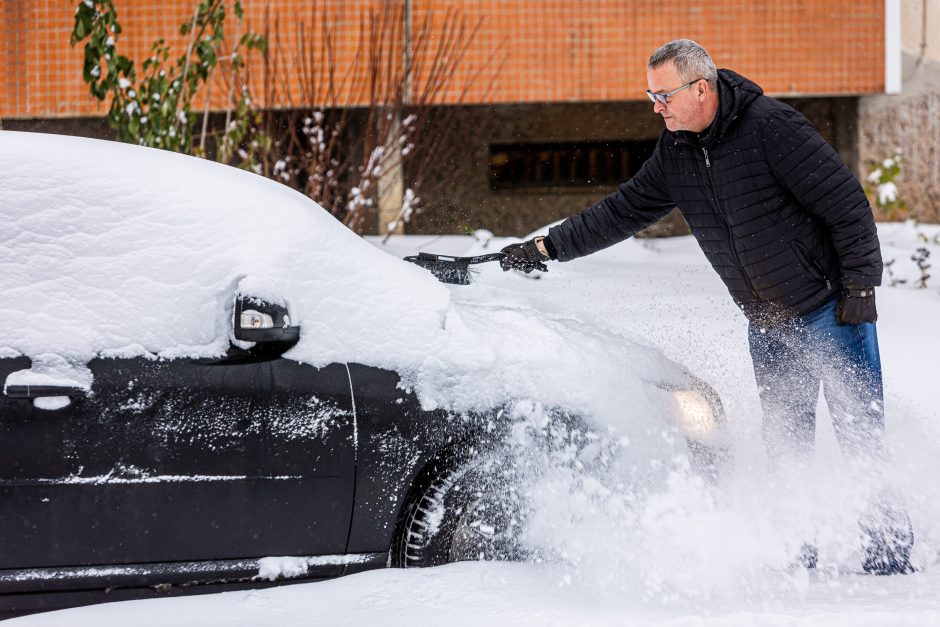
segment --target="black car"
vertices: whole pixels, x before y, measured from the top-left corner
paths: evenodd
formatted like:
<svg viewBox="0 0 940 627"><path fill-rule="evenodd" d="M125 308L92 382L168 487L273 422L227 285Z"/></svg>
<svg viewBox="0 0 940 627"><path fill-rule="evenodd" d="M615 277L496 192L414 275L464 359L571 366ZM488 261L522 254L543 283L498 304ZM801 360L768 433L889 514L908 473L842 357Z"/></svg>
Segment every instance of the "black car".
<svg viewBox="0 0 940 627"><path fill-rule="evenodd" d="M353 359L323 363L303 359L303 340L324 333L309 314L300 314L235 267L232 281L205 288L206 311L221 312L203 328L217 331L224 350L155 350L153 328L118 316L102 319L99 312L122 310L126 303L40 296L83 282L71 269L80 253L93 279L87 293L107 301L118 292L101 284L118 258L99 247L91 250L53 215L47 226L22 228L40 202L69 208L76 200L59 188L38 201L15 167L0 190L3 206L23 208L2 248L5 299L18 299L10 332L0 337L0 380L5 381L0 403L0 617L112 600L206 592L336 576L386 566L427 566L468 559L512 559L526 556L512 534L524 518L525 499L514 482L514 453L508 436L514 425L512 393L469 409L428 402L414 386L415 374ZM644 380L652 395L670 408L661 419L686 438L692 458L706 472L713 472L722 452L719 435L723 419L720 401L707 385L653 350L622 338L608 337L629 364L632 351L658 360L658 370ZM89 151L130 168L135 157L170 173L180 167L197 169L201 185L260 186L267 195L273 183L249 174L168 153L86 140L0 132L0 163L30 163L41 155L47 167ZM591 414L569 407L550 407L545 412L570 445L579 447L590 432ZM101 206L110 211L141 202L135 185L124 195L109 188L97 206L80 208L86 232L100 233ZM82 340L60 354L42 348L49 335ZM146 328L149 347L139 348L121 328ZM177 308L166 328L186 327L187 302ZM416 276L424 271L388 257L386 262ZM54 326L84 320L96 333ZM49 265L47 284L29 274ZM139 253L123 243L119 253L125 261ZM121 297L130 290L131 272L121 283ZM154 290L164 289L155 278L140 290ZM211 244L199 261L212 266ZM88 311L57 313L63 304ZM166 259L172 272L186 260ZM323 211L296 194L310 211ZM46 264L48 255L65 265ZM195 289L180 278L181 289Z"/></svg>

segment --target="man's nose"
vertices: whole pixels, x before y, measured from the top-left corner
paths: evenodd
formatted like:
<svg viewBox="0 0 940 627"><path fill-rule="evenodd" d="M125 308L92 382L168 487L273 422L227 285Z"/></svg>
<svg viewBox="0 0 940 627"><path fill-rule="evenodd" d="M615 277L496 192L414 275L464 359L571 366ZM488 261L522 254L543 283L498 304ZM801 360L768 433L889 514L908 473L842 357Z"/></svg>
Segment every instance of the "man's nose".
<svg viewBox="0 0 940 627"><path fill-rule="evenodd" d="M666 109L666 105L661 102L660 100L656 100L656 101L653 106L654 113L660 114L658 113L660 113Z"/></svg>

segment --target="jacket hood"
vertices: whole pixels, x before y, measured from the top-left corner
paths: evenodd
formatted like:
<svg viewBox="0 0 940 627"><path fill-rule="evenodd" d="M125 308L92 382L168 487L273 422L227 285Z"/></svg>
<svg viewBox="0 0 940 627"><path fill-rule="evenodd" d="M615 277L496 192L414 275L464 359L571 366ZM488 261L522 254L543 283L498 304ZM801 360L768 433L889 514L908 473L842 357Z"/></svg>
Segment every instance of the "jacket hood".
<svg viewBox="0 0 940 627"><path fill-rule="evenodd" d="M739 116L760 96L764 93L760 86L743 76L733 71L725 69L718 69L718 80L719 107L715 118L710 126L702 133L698 135L697 142L709 146L721 139ZM676 133L683 141L696 142L695 134L687 131L681 131Z"/></svg>
<svg viewBox="0 0 940 627"><path fill-rule="evenodd" d="M752 104L763 92L762 88L752 81L737 73L726 69L719 69L718 74L719 109L715 119L708 129L701 135L700 139L703 144L708 145L717 141L727 132L738 116Z"/></svg>

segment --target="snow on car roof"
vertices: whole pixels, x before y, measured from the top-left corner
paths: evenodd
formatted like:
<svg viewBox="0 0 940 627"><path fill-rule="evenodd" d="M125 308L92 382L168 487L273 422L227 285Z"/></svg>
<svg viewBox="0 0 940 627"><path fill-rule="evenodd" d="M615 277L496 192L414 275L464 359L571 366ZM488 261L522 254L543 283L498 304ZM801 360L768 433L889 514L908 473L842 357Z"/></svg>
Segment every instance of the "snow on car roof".
<svg viewBox="0 0 940 627"><path fill-rule="evenodd" d="M216 163L159 150L117 143L60 136L4 132L0 141L0 160L4 173L0 186L6 221L0 255L7 318L17 323L5 327L0 344L26 354L57 353L83 361L103 351L127 354L151 353L166 356L221 353L228 345L226 306L238 281L245 276L263 277L281 289L293 315L303 317L305 336L319 347L305 353L315 361L332 360L339 345L367 359L379 338L386 347L403 334L433 333L448 305L448 291L416 267L388 262L388 256L368 245L306 197L268 179ZM384 338L361 336L369 317L381 301Z"/></svg>
<svg viewBox="0 0 940 627"><path fill-rule="evenodd" d="M309 363L355 362L398 370L418 393L423 405L468 409L497 405L508 397L537 399L548 404L621 413L624 401L641 402L643 395L636 392L642 378L681 381L686 375L654 349L584 327L576 321L545 318L531 309L502 307L497 303L454 303L450 288L437 282L427 271L399 260L366 243L306 196L268 179L213 162L164 151L113 142L32 133L0 132L0 199L6 222L0 237L0 313L7 323L0 330L0 356L26 355L41 363L62 361L81 366L95 356L150 356L167 358L218 355L228 347L233 292L240 279L253 276L280 296L301 328L301 341L286 356Z"/></svg>

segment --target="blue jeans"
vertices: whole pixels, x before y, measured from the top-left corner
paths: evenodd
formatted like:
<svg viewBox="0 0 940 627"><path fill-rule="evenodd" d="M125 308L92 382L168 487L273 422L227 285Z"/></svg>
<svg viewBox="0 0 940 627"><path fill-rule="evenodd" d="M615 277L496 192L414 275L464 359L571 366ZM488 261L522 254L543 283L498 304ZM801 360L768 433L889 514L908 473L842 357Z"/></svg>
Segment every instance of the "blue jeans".
<svg viewBox="0 0 940 627"><path fill-rule="evenodd" d="M763 328L753 323L749 325L749 344L763 412L762 434L770 457L776 462L806 457L813 451L815 442L815 408L821 384L840 447L851 461L877 471L885 456L885 430L882 375L875 323L839 325L835 317L837 299L832 299L807 315L773 327ZM868 509L859 522L864 554L862 569L875 574L899 574L913 572L909 561L914 538L911 523L902 500L889 489L883 488L875 493Z"/></svg>
<svg viewBox="0 0 940 627"><path fill-rule="evenodd" d="M763 328L753 323L749 325L749 344L763 411L762 433L770 456L776 459L792 455L805 456L813 451L815 442L815 410L820 383L832 418L836 436L842 451L851 457L864 456L880 457L884 448L884 413L882 374L875 323L839 325L834 317L838 299L834 298L804 316L771 328Z"/></svg>

